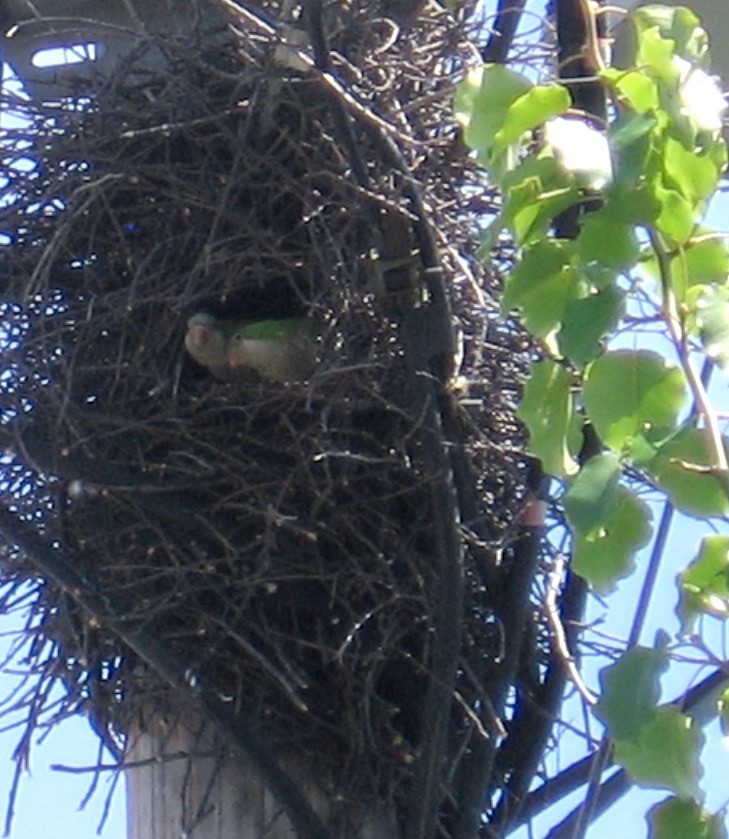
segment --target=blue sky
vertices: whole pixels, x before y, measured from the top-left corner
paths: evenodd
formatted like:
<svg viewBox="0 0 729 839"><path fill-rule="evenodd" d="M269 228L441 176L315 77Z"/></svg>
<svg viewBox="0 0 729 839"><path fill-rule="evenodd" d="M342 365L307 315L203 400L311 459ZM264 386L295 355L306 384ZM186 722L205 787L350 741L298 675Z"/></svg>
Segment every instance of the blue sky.
<svg viewBox="0 0 729 839"><path fill-rule="evenodd" d="M11 835L15 839L41 839L45 837L60 835L69 839L92 839L101 821L112 778L108 773L100 779L97 790L83 810L79 808L94 777L90 774L78 775L50 769L56 763L73 767L90 767L98 763L98 744L85 719L73 718L65 721L49 733L41 745L36 745L31 752L30 773L22 775ZM0 822L4 824L8 795L14 772L14 765L11 758L18 741L20 730L0 732ZM108 839L123 839L126 835L125 801L123 779L119 779L102 836ZM0 697L6 697L16 682L11 674L0 674ZM12 627L13 620L0 620L0 633Z"/></svg>

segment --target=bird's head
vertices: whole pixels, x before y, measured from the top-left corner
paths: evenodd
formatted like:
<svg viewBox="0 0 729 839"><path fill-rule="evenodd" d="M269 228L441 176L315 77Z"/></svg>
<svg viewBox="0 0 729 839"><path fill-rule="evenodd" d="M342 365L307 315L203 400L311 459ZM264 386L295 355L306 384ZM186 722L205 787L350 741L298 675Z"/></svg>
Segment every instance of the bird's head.
<svg viewBox="0 0 729 839"><path fill-rule="evenodd" d="M196 313L189 318L187 324L187 332L185 341L189 351L197 350L199 352L203 350L209 342L215 329L218 320L213 316L207 313Z"/></svg>
<svg viewBox="0 0 729 839"><path fill-rule="evenodd" d="M207 313L196 313L189 318L185 338L185 346L190 355L200 364L207 367L217 376L228 366L225 357L225 338L218 319Z"/></svg>

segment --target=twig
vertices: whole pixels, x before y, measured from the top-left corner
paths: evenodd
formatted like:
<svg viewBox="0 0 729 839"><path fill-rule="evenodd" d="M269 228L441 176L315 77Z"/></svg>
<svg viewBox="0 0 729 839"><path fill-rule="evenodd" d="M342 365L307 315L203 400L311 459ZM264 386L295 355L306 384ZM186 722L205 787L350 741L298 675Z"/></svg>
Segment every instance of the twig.
<svg viewBox="0 0 729 839"><path fill-rule="evenodd" d="M588 704L593 706L598 700L587 687L583 680L570 650L559 613L558 603L559 591L565 567L565 560L561 556L555 563L551 572L548 577L545 601L545 608L549 624L552 630L555 648L570 679Z"/></svg>
<svg viewBox="0 0 729 839"><path fill-rule="evenodd" d="M76 570L74 561L68 553L47 543L30 526L4 507L0 507L0 532L9 543L18 545L32 563L98 621L111 627L130 648L153 668L160 677L212 720L235 747L249 759L256 768L262 780L285 810L296 830L307 839L331 839L329 831L312 809L300 790L278 764L268 746L256 731L254 720L235 714L215 693L200 674L191 669L169 647L159 642L148 629L132 626L116 610L113 603L92 582Z"/></svg>
<svg viewBox="0 0 729 839"><path fill-rule="evenodd" d="M185 750L173 753L160 755L150 758L131 761L125 760L112 764L98 764L86 766L70 766L63 764L50 764L51 770L70 774L86 774L94 772L121 772L131 769L190 759L191 754ZM194 758L213 758L217 755L212 751L195 751Z"/></svg>
<svg viewBox="0 0 729 839"><path fill-rule="evenodd" d="M317 68L315 60L308 51L285 41L278 26L268 19L258 10L251 9L238 0L216 0L234 15L243 18L269 36L280 38L282 47L289 51L310 70L329 92L337 96L358 119L385 132L410 146L427 146L431 144L402 133L393 125L373 112L369 107L358 100L331 72Z"/></svg>

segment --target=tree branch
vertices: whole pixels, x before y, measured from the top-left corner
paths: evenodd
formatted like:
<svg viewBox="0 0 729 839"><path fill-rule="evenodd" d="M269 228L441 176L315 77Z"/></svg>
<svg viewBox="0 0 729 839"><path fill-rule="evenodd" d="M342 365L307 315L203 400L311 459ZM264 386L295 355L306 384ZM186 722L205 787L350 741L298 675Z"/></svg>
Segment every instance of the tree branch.
<svg viewBox="0 0 729 839"><path fill-rule="evenodd" d="M554 721L557 719L564 692L567 672L563 653L553 651L552 660L537 694L521 720L515 721L519 731L511 730L517 741L517 756L510 761L511 772L494 813L492 821L499 835L506 835L515 823L519 823L529 788L541 762ZM576 655L578 626L583 614L586 595L586 586L583 580L570 571L560 599L560 622L564 629L564 642L568 657L574 659Z"/></svg>
<svg viewBox="0 0 729 839"><path fill-rule="evenodd" d="M506 63L525 5L527 0L499 0L497 12L492 31L487 44L481 51L481 59L487 63Z"/></svg>
<svg viewBox="0 0 729 839"><path fill-rule="evenodd" d="M512 558L508 565L508 577L498 602L498 614L504 638L504 651L495 673L486 686L496 714L502 717L508 691L515 681L522 649L525 628L528 624L527 611L530 607L529 591L537 564L542 534L542 528L527 528L512 547ZM462 761L457 795L455 823L451 832L453 839L470 839L477 836L488 788L492 777L498 743L493 740L475 742ZM535 494L539 495L543 478L541 469L535 461L530 483Z"/></svg>
<svg viewBox="0 0 729 839"><path fill-rule="evenodd" d="M167 646L160 643L147 628L132 624L116 611L112 602L98 588L94 582L78 571L69 553L46 542L25 522L5 507L0 507L0 533L9 543L17 545L42 574L54 582L94 618L108 626L167 683L212 721L231 744L252 763L262 780L286 812L299 836L309 839L331 839L331 833L313 810L298 787L279 766L270 749L255 730L255 720L233 713L206 682Z"/></svg>

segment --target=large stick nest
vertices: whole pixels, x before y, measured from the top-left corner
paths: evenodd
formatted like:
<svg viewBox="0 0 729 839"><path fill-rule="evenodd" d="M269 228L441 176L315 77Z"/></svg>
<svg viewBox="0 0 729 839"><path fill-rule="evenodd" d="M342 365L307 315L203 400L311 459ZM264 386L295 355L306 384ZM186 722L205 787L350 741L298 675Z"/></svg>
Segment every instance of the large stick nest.
<svg viewBox="0 0 729 839"><path fill-rule="evenodd" d="M161 49L165 65L139 73L130 59L93 96L48 106L16 99L7 104L30 121L8 135L18 139L1 224L13 243L2 252L3 294L3 418L15 457L5 464L5 491L50 542L60 544L129 624L139 622L261 724L286 753L311 754L320 782L346 799L396 796L418 750L439 586L432 485L443 478L427 456L401 324L403 306L428 306L421 233L425 224L439 249L439 267L464 344L463 364L437 393L451 422L439 443L458 458L457 489L464 521L458 526L464 553L465 617L452 726L462 744L490 727L484 690L502 655L497 609L498 581L525 492L521 434L512 413L520 372L521 335L495 313L496 281L471 257L478 223L491 205L460 148L451 115L452 84L473 52L451 15L432 3L407 28L365 0L338 9L328 40L336 75L358 105L337 97L317 73L293 71L276 57L276 39L239 17L236 34L210 40L139 35L133 57ZM64 680L68 707L83 708L117 745L131 721L169 702L160 680L119 642L115 632L82 612L68 593L38 579L31 559L8 547L2 558L7 602L35 581L34 653L38 666ZM308 383L217 382L182 349L187 318L197 310L255 318L313 313L324 321L320 366ZM399 172L378 138L385 136L407 166ZM413 184L424 191L427 219L413 206ZM368 183L355 183L353 154L365 167Z"/></svg>

